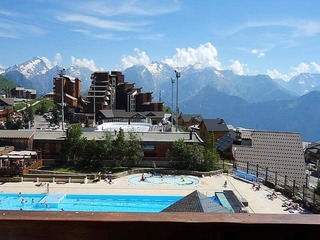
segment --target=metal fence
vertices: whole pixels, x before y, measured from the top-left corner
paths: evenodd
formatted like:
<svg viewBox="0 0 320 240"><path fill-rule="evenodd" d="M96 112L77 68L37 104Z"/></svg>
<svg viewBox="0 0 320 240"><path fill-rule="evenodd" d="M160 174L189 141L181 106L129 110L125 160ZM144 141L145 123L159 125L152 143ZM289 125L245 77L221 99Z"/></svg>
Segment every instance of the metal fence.
<svg viewBox="0 0 320 240"><path fill-rule="evenodd" d="M319 213L320 209L320 195L316 194L315 189L308 188L308 175L306 175L306 184L304 185L297 184L295 180L291 180L286 176L281 175L277 172L269 171L268 168L262 167L248 163L239 162L235 162L234 168L239 171L249 174L255 175L259 181L263 182L263 184L269 187L281 192L285 196L294 200L295 201L299 202L305 206L312 209L315 212Z"/></svg>

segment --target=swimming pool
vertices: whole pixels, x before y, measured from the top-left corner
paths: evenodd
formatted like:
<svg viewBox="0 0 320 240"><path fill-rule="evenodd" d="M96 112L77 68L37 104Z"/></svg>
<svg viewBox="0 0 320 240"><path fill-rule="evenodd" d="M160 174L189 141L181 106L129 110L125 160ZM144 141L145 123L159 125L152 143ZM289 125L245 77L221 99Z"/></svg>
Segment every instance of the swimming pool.
<svg viewBox="0 0 320 240"><path fill-rule="evenodd" d="M17 210L40 211L73 211L96 212L159 212L172 204L182 198L182 196L147 196L125 195L84 195L62 194L21 194L21 195L9 193L0 193L0 210Z"/></svg>
<svg viewBox="0 0 320 240"><path fill-rule="evenodd" d="M68 211L91 212L137 212L154 213L159 212L182 198L184 196L149 196L127 195L85 195L63 194L21 194L1 193L0 196L0 210L15 210L38 211ZM209 198L217 204L219 204L219 202L214 196Z"/></svg>
<svg viewBox="0 0 320 240"><path fill-rule="evenodd" d="M199 184L199 180L194 177L188 176L167 175L160 175L144 174L145 178L144 182L141 179L142 175L140 176L136 176L129 178L129 182L136 185L147 185L166 184L170 184L182 186L186 186L195 185Z"/></svg>

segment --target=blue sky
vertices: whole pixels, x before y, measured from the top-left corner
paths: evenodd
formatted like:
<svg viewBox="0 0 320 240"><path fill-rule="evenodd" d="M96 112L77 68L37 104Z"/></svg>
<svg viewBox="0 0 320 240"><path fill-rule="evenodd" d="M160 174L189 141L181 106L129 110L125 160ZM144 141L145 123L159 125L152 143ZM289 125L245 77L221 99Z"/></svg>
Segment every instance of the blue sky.
<svg viewBox="0 0 320 240"><path fill-rule="evenodd" d="M45 57L50 65L68 66L74 64L88 67L92 70L121 70L134 64L147 64L153 61L163 61L174 67L181 67L193 64L216 67L218 69L230 69L237 73L246 75L267 74L274 78L281 77L286 80L302 72L320 72L320 17L319 2L315 0L270 0L266 1L248 0L149 0L103 0L99 1L73 0L1 0L0 5L0 66L7 67L18 64L37 56Z"/></svg>

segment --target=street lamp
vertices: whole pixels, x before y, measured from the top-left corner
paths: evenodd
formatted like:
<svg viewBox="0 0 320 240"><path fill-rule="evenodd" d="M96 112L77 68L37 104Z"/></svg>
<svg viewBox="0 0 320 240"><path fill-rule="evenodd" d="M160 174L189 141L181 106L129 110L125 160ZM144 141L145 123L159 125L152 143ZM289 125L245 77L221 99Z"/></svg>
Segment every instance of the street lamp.
<svg viewBox="0 0 320 240"><path fill-rule="evenodd" d="M179 73L176 69L175 71L177 83L176 84L177 88L176 93L176 133L178 130L178 116L179 112L178 103L178 80L180 77L180 71Z"/></svg>
<svg viewBox="0 0 320 240"><path fill-rule="evenodd" d="M238 148L234 147L234 164L233 168L236 169L237 168L236 165L236 155L237 149Z"/></svg>
<svg viewBox="0 0 320 240"><path fill-rule="evenodd" d="M175 80L174 78L171 78L172 88L172 106L171 110L172 112L171 117L172 119L171 120L173 124L173 116L174 102L173 97L174 99L173 92L173 91Z"/></svg>
<svg viewBox="0 0 320 240"><path fill-rule="evenodd" d="M60 73L59 76L60 74L61 84L61 97L62 113L62 130L64 133L64 77L63 77L65 70L65 69L64 67L61 71L60 69Z"/></svg>
<svg viewBox="0 0 320 240"><path fill-rule="evenodd" d="M93 84L94 98L93 110L94 114L93 126L95 126L96 122L96 111L95 96L95 83L96 77L93 73L91 76L91 79L93 79L92 84Z"/></svg>

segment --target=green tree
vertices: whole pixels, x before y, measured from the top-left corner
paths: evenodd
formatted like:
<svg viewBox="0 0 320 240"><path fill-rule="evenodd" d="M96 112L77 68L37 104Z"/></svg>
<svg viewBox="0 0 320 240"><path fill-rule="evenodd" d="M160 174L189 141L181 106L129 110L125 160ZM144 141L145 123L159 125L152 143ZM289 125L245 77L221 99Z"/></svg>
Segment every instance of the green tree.
<svg viewBox="0 0 320 240"><path fill-rule="evenodd" d="M134 166L139 163L140 163L144 155L144 153L140 143L139 139L135 133L131 132L129 134L129 138L127 142L127 164L130 166Z"/></svg>
<svg viewBox="0 0 320 240"><path fill-rule="evenodd" d="M219 155L216 150L215 140L213 135L208 135L208 136L202 145L197 144L189 145L186 144L182 138L174 142L172 148L167 152L167 156L172 162L173 167L177 169L186 170L208 171L213 170L215 165L220 159Z"/></svg>
<svg viewBox="0 0 320 240"><path fill-rule="evenodd" d="M317 186L314 191L316 194L320 196L320 181L318 181Z"/></svg>
<svg viewBox="0 0 320 240"><path fill-rule="evenodd" d="M215 165L220 161L220 156L216 149L216 141L213 134L206 134L203 145L204 147L204 158L200 168L203 171L208 171L213 170Z"/></svg>
<svg viewBox="0 0 320 240"><path fill-rule="evenodd" d="M112 146L113 142L112 141L112 137L110 132L105 131L103 137L101 141L99 141L98 151L100 154L100 158L103 160L108 160L112 158L111 153L112 155Z"/></svg>
<svg viewBox="0 0 320 240"><path fill-rule="evenodd" d="M173 143L172 147L166 154L172 163L173 167L177 169L190 169L191 164L190 163L190 155L188 147L183 139L179 139Z"/></svg>
<svg viewBox="0 0 320 240"><path fill-rule="evenodd" d="M6 118L5 127L6 129L11 130L17 130L18 128L18 127L16 123L11 116L11 115L8 114Z"/></svg>
<svg viewBox="0 0 320 240"><path fill-rule="evenodd" d="M128 144L126 140L125 139L125 135L123 130L121 129L120 129L115 140L113 141L112 148L112 157L117 167L118 166L122 166L123 162L125 162L126 161L128 156L127 155L128 151L127 153Z"/></svg>
<svg viewBox="0 0 320 240"><path fill-rule="evenodd" d="M68 129L67 137L64 144L61 152L62 156L63 161L64 159L64 164L73 166L77 165L77 162L84 151L85 144L85 140L87 140L82 137L82 130L80 126L78 125L73 125L72 127Z"/></svg>

